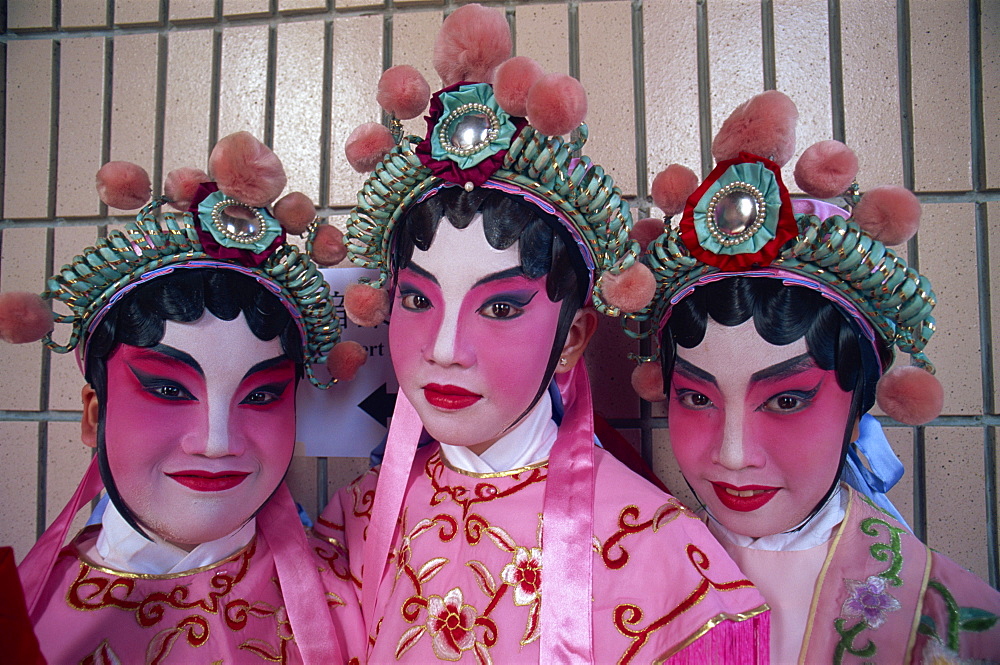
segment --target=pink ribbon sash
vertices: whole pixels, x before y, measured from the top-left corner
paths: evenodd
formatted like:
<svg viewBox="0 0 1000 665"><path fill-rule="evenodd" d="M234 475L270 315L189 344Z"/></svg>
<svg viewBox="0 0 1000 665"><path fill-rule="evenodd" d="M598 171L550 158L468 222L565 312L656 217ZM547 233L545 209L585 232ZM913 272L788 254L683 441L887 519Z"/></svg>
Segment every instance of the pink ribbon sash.
<svg viewBox="0 0 1000 665"><path fill-rule="evenodd" d="M313 665L330 662L334 655L341 653L337 640L330 609L326 601L324 588L315 562L309 550L309 546L293 500L287 485L283 481L257 516L258 534L264 539L272 553L284 604L303 663Z"/></svg>
<svg viewBox="0 0 1000 665"><path fill-rule="evenodd" d="M398 394L388 436L385 453L379 474L378 484L363 550L362 591L362 609L367 630L374 633L376 617L375 613L379 587L384 575L408 484L415 453L422 429L422 424L418 414L401 389Z"/></svg>
<svg viewBox="0 0 1000 665"><path fill-rule="evenodd" d="M551 451L543 505L543 560L540 651L540 663L594 662L592 623L593 556L591 546L594 529L594 503L595 483L592 398L585 363L580 362L568 373L557 376L557 384L563 396L565 411L557 439Z"/></svg>
<svg viewBox="0 0 1000 665"><path fill-rule="evenodd" d="M65 542L74 517L83 505L93 499L103 488L96 455L91 461L76 491L59 515L39 539L22 562L18 569L24 590L28 613L33 624L37 622L40 610L38 606L49 577L54 569L57 557Z"/></svg>

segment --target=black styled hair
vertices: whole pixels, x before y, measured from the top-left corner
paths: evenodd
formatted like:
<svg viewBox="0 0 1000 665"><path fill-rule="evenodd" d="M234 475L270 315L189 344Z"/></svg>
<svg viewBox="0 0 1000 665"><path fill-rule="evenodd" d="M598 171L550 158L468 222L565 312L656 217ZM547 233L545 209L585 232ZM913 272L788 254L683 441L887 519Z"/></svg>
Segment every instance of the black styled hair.
<svg viewBox="0 0 1000 665"><path fill-rule="evenodd" d="M98 465L108 496L127 523L138 532L148 538L133 513L122 499L110 470L105 439L105 423L107 398L107 360L120 344L142 347L155 347L164 337L166 320L187 323L197 321L207 311L221 320L231 321L242 313L250 329L257 338L266 341L279 337L284 354L297 365L297 379L302 376L304 357L300 333L291 315L278 298L252 277L232 270L213 268L183 268L139 286L125 295L105 316L88 337L85 363L85 378L96 393L99 407L97 437Z"/></svg>
<svg viewBox="0 0 1000 665"><path fill-rule="evenodd" d="M479 187L468 191L460 187L447 187L409 209L401 219L394 235L392 251L392 267L394 275L410 263L415 248L426 252L433 242L440 221L444 216L457 230L466 228L478 212L482 214L484 232L489 245L495 249L504 250L518 242L521 271L529 280L546 275L546 293L550 301L562 303L555 337L543 381L531 403L532 407L546 390L557 363L576 312L585 305L590 285L590 275L583 258L569 232L557 218L518 196L492 189Z"/></svg>
<svg viewBox="0 0 1000 665"><path fill-rule="evenodd" d="M878 354L856 323L835 304L816 291L802 286L786 285L779 279L755 277L734 277L699 286L687 297L675 305L661 335L661 362L665 389L669 389L676 356L676 345L692 349L703 341L709 317L723 326L737 326L751 319L758 334L770 344L785 345L805 337L808 353L821 369L834 371L841 390L852 392L852 400L843 438L839 466L832 485L803 523L807 522L825 503L838 485L853 436L854 422L874 405L877 384L883 369L891 363L891 351L880 342Z"/></svg>

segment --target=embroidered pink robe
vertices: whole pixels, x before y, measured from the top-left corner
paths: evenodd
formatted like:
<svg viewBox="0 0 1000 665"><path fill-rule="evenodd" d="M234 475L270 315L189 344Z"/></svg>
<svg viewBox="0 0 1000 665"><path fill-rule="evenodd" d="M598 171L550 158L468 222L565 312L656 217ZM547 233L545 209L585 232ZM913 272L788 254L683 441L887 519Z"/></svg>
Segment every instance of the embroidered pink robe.
<svg viewBox="0 0 1000 665"><path fill-rule="evenodd" d="M93 565L79 555L96 539L99 527L88 528L61 550L36 613L35 630L48 663L135 663L302 663L285 607L272 555L265 539L258 536L240 551L216 564L182 574L150 575L116 572ZM364 644L359 609L351 587L334 574L332 568L344 568L339 554L331 544L311 538L309 543L325 587L315 592L324 594L334 619L340 653L330 653L328 663L357 662Z"/></svg>
<svg viewBox="0 0 1000 665"><path fill-rule="evenodd" d="M772 608L772 631L789 624L783 614L787 605L802 605L803 598L776 598L774 589L791 594L811 594L811 612L796 650L793 634L782 639L772 632L772 653L777 658L784 642L786 654L802 663L894 663L957 662L957 657L1000 663L1000 593L950 559L931 550L895 520L851 488L843 488L850 493L845 518L825 547L826 553L818 578L799 579L796 570L814 570L818 568L798 563L823 552L750 550L724 540L724 547L762 589Z"/></svg>
<svg viewBox="0 0 1000 665"><path fill-rule="evenodd" d="M548 469L545 462L507 473L475 474L450 468L442 458L436 443L416 452L385 579L380 587L374 626L369 626L370 662L453 660L461 662L535 662L539 661L541 582L544 571L541 516ZM595 534L580 534L593 543L593 642L596 663L694 662L767 662L767 611L762 598L697 518L674 499L635 475L604 450L595 449ZM338 493L315 526L318 534L347 545L360 598L361 554L380 472L375 468Z"/></svg>

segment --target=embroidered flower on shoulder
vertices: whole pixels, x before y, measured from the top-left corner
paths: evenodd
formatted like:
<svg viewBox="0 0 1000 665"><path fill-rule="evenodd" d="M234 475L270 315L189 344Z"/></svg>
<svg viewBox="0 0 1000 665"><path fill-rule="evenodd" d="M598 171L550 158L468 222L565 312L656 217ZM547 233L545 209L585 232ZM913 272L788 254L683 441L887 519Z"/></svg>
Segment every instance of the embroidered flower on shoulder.
<svg viewBox="0 0 1000 665"><path fill-rule="evenodd" d="M501 579L513 588L514 601L515 605L522 606L530 604L539 598L541 591L542 569L542 548L534 548L516 547L512 563L506 565L501 572Z"/></svg>
<svg viewBox="0 0 1000 665"><path fill-rule="evenodd" d="M930 638L927 642L921 654L921 662L927 665L972 665L973 661L961 658L958 654L947 647L940 640L935 638Z"/></svg>
<svg viewBox="0 0 1000 665"><path fill-rule="evenodd" d="M898 600L886 591L887 581L879 575L873 575L863 581L851 580L844 580L849 593L848 597L845 601L842 610L844 617L860 617L870 629L877 629L884 623L889 612L899 610L901 606Z"/></svg>
<svg viewBox="0 0 1000 665"><path fill-rule="evenodd" d="M444 598L434 595L428 597L428 614L426 626L432 637L433 649L436 656L443 660L458 660L464 651L468 651L476 645L477 639L474 631L478 614L473 606L465 604L462 590L456 587L448 592Z"/></svg>

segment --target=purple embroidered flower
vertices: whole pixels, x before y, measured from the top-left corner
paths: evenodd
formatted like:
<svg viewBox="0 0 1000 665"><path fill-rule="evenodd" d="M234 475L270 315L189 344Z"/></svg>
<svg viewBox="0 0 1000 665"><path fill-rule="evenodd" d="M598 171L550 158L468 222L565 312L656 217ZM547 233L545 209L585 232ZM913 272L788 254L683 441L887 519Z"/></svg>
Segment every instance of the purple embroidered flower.
<svg viewBox="0 0 1000 665"><path fill-rule="evenodd" d="M864 581L850 580L845 580L845 584L849 592L849 596L845 601L842 609L844 617L861 617L870 629L876 629L884 623L889 612L897 610L901 607L899 601L886 591L887 581L878 575L872 575Z"/></svg>

